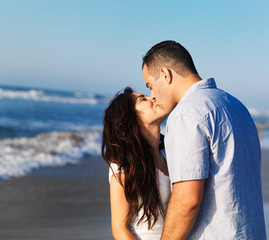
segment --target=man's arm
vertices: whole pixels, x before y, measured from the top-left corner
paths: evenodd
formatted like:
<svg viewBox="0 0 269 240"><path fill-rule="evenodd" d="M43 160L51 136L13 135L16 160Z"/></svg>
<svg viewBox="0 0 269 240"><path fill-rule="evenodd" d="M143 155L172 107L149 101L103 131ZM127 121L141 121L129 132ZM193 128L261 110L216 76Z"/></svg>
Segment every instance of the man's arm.
<svg viewBox="0 0 269 240"><path fill-rule="evenodd" d="M184 240L187 236L192 228L198 214L203 196L204 188L204 179L200 180L195 180L178 182L173 184L173 188L171 197L169 203L167 212L165 220L163 232L161 240Z"/></svg>

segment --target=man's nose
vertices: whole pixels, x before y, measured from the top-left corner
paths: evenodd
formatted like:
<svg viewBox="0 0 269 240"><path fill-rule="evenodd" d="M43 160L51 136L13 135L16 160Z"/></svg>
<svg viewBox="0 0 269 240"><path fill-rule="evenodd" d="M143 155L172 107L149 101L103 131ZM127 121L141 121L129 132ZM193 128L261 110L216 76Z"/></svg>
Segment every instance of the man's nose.
<svg viewBox="0 0 269 240"><path fill-rule="evenodd" d="M154 95L153 91L151 91L150 98L151 101L154 102L156 101L155 95Z"/></svg>

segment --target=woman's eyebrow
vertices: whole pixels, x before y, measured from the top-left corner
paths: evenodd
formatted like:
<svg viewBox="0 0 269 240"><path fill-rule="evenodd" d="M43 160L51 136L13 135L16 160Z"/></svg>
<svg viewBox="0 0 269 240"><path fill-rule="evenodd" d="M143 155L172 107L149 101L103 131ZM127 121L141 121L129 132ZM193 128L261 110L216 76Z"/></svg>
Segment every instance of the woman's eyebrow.
<svg viewBox="0 0 269 240"><path fill-rule="evenodd" d="M141 97L144 98L145 96L146 95L142 94L138 96L137 95L136 100Z"/></svg>

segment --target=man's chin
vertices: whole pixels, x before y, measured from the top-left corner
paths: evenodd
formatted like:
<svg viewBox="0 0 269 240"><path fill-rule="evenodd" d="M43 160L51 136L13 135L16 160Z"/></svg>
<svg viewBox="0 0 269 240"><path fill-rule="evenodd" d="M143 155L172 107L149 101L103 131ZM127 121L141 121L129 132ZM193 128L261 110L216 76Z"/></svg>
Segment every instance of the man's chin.
<svg viewBox="0 0 269 240"><path fill-rule="evenodd" d="M169 114L165 113L164 112L160 118L162 122L167 118Z"/></svg>

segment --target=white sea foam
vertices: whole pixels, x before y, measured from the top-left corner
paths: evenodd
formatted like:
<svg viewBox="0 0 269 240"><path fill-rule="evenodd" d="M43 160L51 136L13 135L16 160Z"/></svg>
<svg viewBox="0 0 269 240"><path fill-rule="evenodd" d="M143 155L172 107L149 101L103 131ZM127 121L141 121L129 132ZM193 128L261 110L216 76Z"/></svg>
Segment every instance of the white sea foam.
<svg viewBox="0 0 269 240"><path fill-rule="evenodd" d="M269 111L267 110L261 110L254 108L248 108L248 110L253 117L269 117Z"/></svg>
<svg viewBox="0 0 269 240"><path fill-rule="evenodd" d="M267 110L262 110L254 108L248 108L249 111L254 120L259 133L261 146L262 149L269 149L269 111Z"/></svg>
<svg viewBox="0 0 269 240"><path fill-rule="evenodd" d="M269 138L263 138L260 140L261 146L261 148L264 149L269 149Z"/></svg>
<svg viewBox="0 0 269 240"><path fill-rule="evenodd" d="M268 129L263 131L260 133L260 140L261 148L264 149L269 149L269 131Z"/></svg>
<svg viewBox="0 0 269 240"><path fill-rule="evenodd" d="M88 132L78 132L74 133L66 132L55 132L44 134L40 134L34 137L28 138L5 138L0 140L0 178L5 179L14 176L22 176L27 174L33 169L45 166L55 166L64 165L68 163L77 163L85 154L100 155L101 143L101 133L99 129L94 129Z"/></svg>
<svg viewBox="0 0 269 240"><path fill-rule="evenodd" d="M53 102L71 103L76 104L97 104L98 100L94 95L86 93L78 93L80 92L75 93L74 97L69 97L57 95L49 95L44 92L45 91L39 90L12 90L4 89L0 88L0 100L1 98L14 99L21 99L34 101Z"/></svg>

